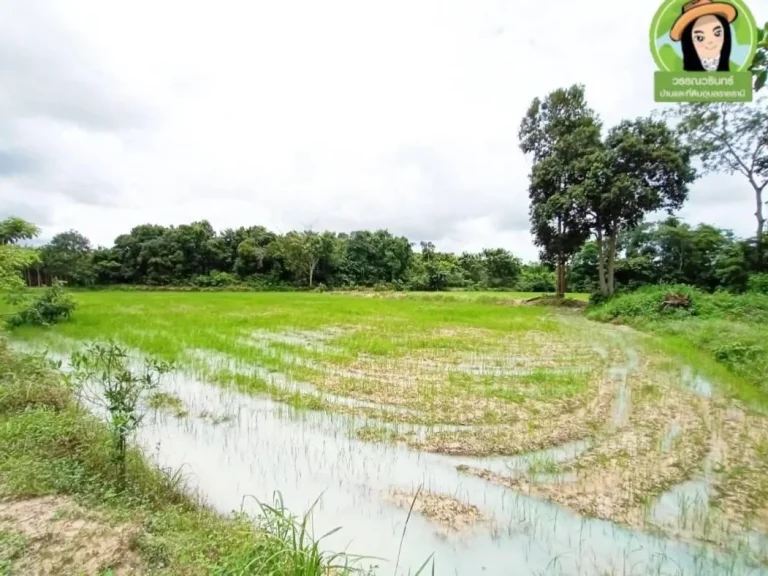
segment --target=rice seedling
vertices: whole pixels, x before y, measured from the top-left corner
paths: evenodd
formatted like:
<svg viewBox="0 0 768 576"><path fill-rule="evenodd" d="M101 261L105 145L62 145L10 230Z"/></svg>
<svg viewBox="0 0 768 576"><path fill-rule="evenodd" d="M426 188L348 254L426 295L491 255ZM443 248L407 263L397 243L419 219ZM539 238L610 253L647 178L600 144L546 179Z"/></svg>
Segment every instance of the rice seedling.
<svg viewBox="0 0 768 576"><path fill-rule="evenodd" d="M659 574L744 573L762 564L763 511L768 509L767 421L763 415L719 393L717 371L689 351L683 360L651 338L613 326L593 323L576 313L529 306L511 306L464 296L369 298L330 294L132 293L78 293L78 314L72 320L43 331L20 328L15 338L29 346L67 351L78 343L116 339L137 357L152 356L175 362L172 379L151 401L159 415L140 430L135 442L146 450L158 444L157 463L171 469L187 466L189 484L221 511L234 510L245 493L264 503L277 488L295 510L313 509L310 516L294 519L283 506L244 508L242 512L274 520L267 531L291 542L282 554L296 567L336 564L335 549L380 558L379 573L412 574L442 567L451 572L501 574L512 565L516 573ZM469 534L440 531L426 513L409 515L406 526L383 494L412 494L417 485L428 495L449 496L457 509L474 510L480 519ZM709 498L687 496L681 486L705 476ZM674 498L671 522L656 515L668 494ZM308 534L328 534L305 547ZM484 551L483 559L466 551L468 547Z"/></svg>

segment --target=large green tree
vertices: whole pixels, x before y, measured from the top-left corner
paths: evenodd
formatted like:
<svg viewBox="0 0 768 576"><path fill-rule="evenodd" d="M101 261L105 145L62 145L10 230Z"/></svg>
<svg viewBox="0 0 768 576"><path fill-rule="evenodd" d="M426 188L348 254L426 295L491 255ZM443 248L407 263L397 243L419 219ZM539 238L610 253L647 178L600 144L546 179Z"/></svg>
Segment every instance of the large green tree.
<svg viewBox="0 0 768 576"><path fill-rule="evenodd" d="M234 233L239 243L231 242L235 246L234 271L242 277L269 273L273 267L273 263L270 252L270 245L276 240L276 235L262 226L255 226L247 229L243 228ZM225 240L225 244L231 244L229 240Z"/></svg>
<svg viewBox="0 0 768 576"><path fill-rule="evenodd" d="M14 244L22 240L28 240L37 237L40 233L40 228L34 224L26 221L21 218L12 216L4 220L0 221L0 244L5 245Z"/></svg>
<svg viewBox="0 0 768 576"><path fill-rule="evenodd" d="M298 279L308 283L309 288L313 286L315 274L323 261L327 262L330 268L339 264L340 245L335 234L331 232L325 232L321 234L311 231L298 232L292 231L277 240L274 250L284 259L285 265Z"/></svg>
<svg viewBox="0 0 768 576"><path fill-rule="evenodd" d="M624 121L610 130L602 146L581 160L582 179L574 187L574 202L584 209L596 238L598 253L598 285L602 295L611 296L615 289L615 264L621 232L637 227L648 214L662 209L671 212L681 207L687 197L689 184L695 180L695 172L691 166L689 150L663 121L645 118L632 121Z"/></svg>
<svg viewBox="0 0 768 576"><path fill-rule="evenodd" d="M720 284L717 274L717 264L726 249L735 241L732 233L706 224L691 227L673 216L663 221L643 225L629 232L626 236L626 253L625 260L632 260L637 263L645 262L652 267L650 274L638 264L638 270L629 270L633 275L624 272L623 283L643 284L648 283L687 284L696 286L709 291L715 290ZM638 272L643 275L638 277Z"/></svg>
<svg viewBox="0 0 768 576"><path fill-rule="evenodd" d="M757 249L757 265L760 270L763 265L762 235L765 231L764 192L768 183L768 114L767 99L762 99L751 104L717 103L683 104L669 113L679 120L678 130L689 145L693 153L699 157L705 170L709 172L722 172L741 175L751 187L754 197Z"/></svg>
<svg viewBox="0 0 768 576"><path fill-rule="evenodd" d="M485 278L488 285L495 288L510 288L515 285L521 273L522 267L522 262L507 250L500 248L495 249L484 249L481 253L482 262L485 270Z"/></svg>
<svg viewBox="0 0 768 576"><path fill-rule="evenodd" d="M70 284L91 284L94 279L94 272L91 257L91 249L90 240L75 230L71 230L55 235L52 240L41 249L41 260L43 266L50 277L65 281Z"/></svg>
<svg viewBox="0 0 768 576"><path fill-rule="evenodd" d="M566 89L559 89L549 94L542 100L535 98L521 123L519 134L520 146L524 153L531 155L533 160L529 190L531 227L535 242L541 249L541 258L555 265L557 272L557 296L563 296L566 290L565 268L570 259L581 247L589 234L584 215L579 206L571 197L573 187L580 182L582 174L578 167L581 160L600 144L600 122L593 110L588 107L583 86L575 85Z"/></svg>
<svg viewBox="0 0 768 576"><path fill-rule="evenodd" d="M345 274L356 283L366 285L373 285L386 282L395 282L404 280L409 265L413 254L412 246L406 237L396 237L386 230L372 231L358 231L352 232L346 242L346 251Z"/></svg>

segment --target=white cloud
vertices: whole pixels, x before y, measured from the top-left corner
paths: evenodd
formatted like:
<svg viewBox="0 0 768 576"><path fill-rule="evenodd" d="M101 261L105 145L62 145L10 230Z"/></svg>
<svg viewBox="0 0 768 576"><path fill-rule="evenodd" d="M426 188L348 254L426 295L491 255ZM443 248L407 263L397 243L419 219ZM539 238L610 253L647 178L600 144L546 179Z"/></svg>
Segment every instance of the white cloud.
<svg viewBox="0 0 768 576"><path fill-rule="evenodd" d="M261 224L280 231L304 227L342 230L381 227L454 250L504 245L525 258L536 258L527 224L527 161L517 147L518 124L532 98L577 81L586 84L589 101L608 124L655 109L652 97L653 65L646 40L655 2L539 0L535 2L389 0L373 2L346 0L262 2L100 1L59 2L0 0L0 144L0 211L25 214L41 223L47 236L73 226L103 245L140 222L177 224L207 217L215 227ZM740 234L752 233L750 187L737 178L709 177L695 184L684 216L734 228Z"/></svg>

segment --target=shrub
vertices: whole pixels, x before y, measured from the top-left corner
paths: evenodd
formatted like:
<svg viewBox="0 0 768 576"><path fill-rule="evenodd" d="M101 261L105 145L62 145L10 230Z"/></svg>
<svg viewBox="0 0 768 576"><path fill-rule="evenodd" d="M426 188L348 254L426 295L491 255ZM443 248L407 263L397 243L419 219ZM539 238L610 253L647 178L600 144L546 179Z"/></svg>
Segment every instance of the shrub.
<svg viewBox="0 0 768 576"><path fill-rule="evenodd" d="M592 292L589 297L589 303L592 305L600 305L605 303L609 298L600 292Z"/></svg>
<svg viewBox="0 0 768 576"><path fill-rule="evenodd" d="M768 294L768 273L756 273L750 275L748 279L747 288L748 292L755 293Z"/></svg>
<svg viewBox="0 0 768 576"><path fill-rule="evenodd" d="M17 313L8 320L9 327L14 328L25 324L46 326L69 318L76 307L76 303L70 294L65 291L62 282L54 281L52 286L44 290L43 294L34 299L28 306Z"/></svg>
<svg viewBox="0 0 768 576"><path fill-rule="evenodd" d="M237 283L236 277L232 274L225 272L217 271L213 271L209 273L210 274L197 276L192 282L192 286L203 287L222 287L231 286Z"/></svg>
<svg viewBox="0 0 768 576"><path fill-rule="evenodd" d="M631 293L619 294L600 304L600 296L590 300L597 305L590 314L592 318L604 321L618 319L627 319L640 318L650 320L663 317L678 317L696 315L699 298L704 295L694 288L683 285L670 286L661 285L657 286L649 286ZM664 305L670 294L687 299L688 303L688 308Z"/></svg>
<svg viewBox="0 0 768 576"><path fill-rule="evenodd" d="M146 403L147 397L158 388L161 376L172 368L169 364L150 359L145 359L141 369L132 369L127 351L111 341L105 345L93 343L82 351L73 353L70 359L72 370L67 377L78 394L93 402L101 403L108 413L107 420L114 442L114 459L118 466L120 483L124 486L125 480L127 441L131 434L137 429L143 418L140 406ZM88 388L94 386L93 390Z"/></svg>
<svg viewBox="0 0 768 576"><path fill-rule="evenodd" d="M394 291L395 289L394 285L390 283L384 282L379 282L372 287L373 291L378 292L383 292Z"/></svg>

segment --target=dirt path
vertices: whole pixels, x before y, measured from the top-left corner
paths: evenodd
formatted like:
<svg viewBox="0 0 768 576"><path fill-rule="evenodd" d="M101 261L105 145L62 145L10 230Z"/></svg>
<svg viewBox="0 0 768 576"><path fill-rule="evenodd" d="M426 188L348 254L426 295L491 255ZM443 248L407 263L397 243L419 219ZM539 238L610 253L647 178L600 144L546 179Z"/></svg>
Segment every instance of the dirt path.
<svg viewBox="0 0 768 576"><path fill-rule="evenodd" d="M0 501L0 573L25 575L102 575L139 574L143 572L138 554L134 551L137 532L136 528L129 525L113 525L108 523L97 513L87 510L68 497L50 496L24 500Z"/></svg>

